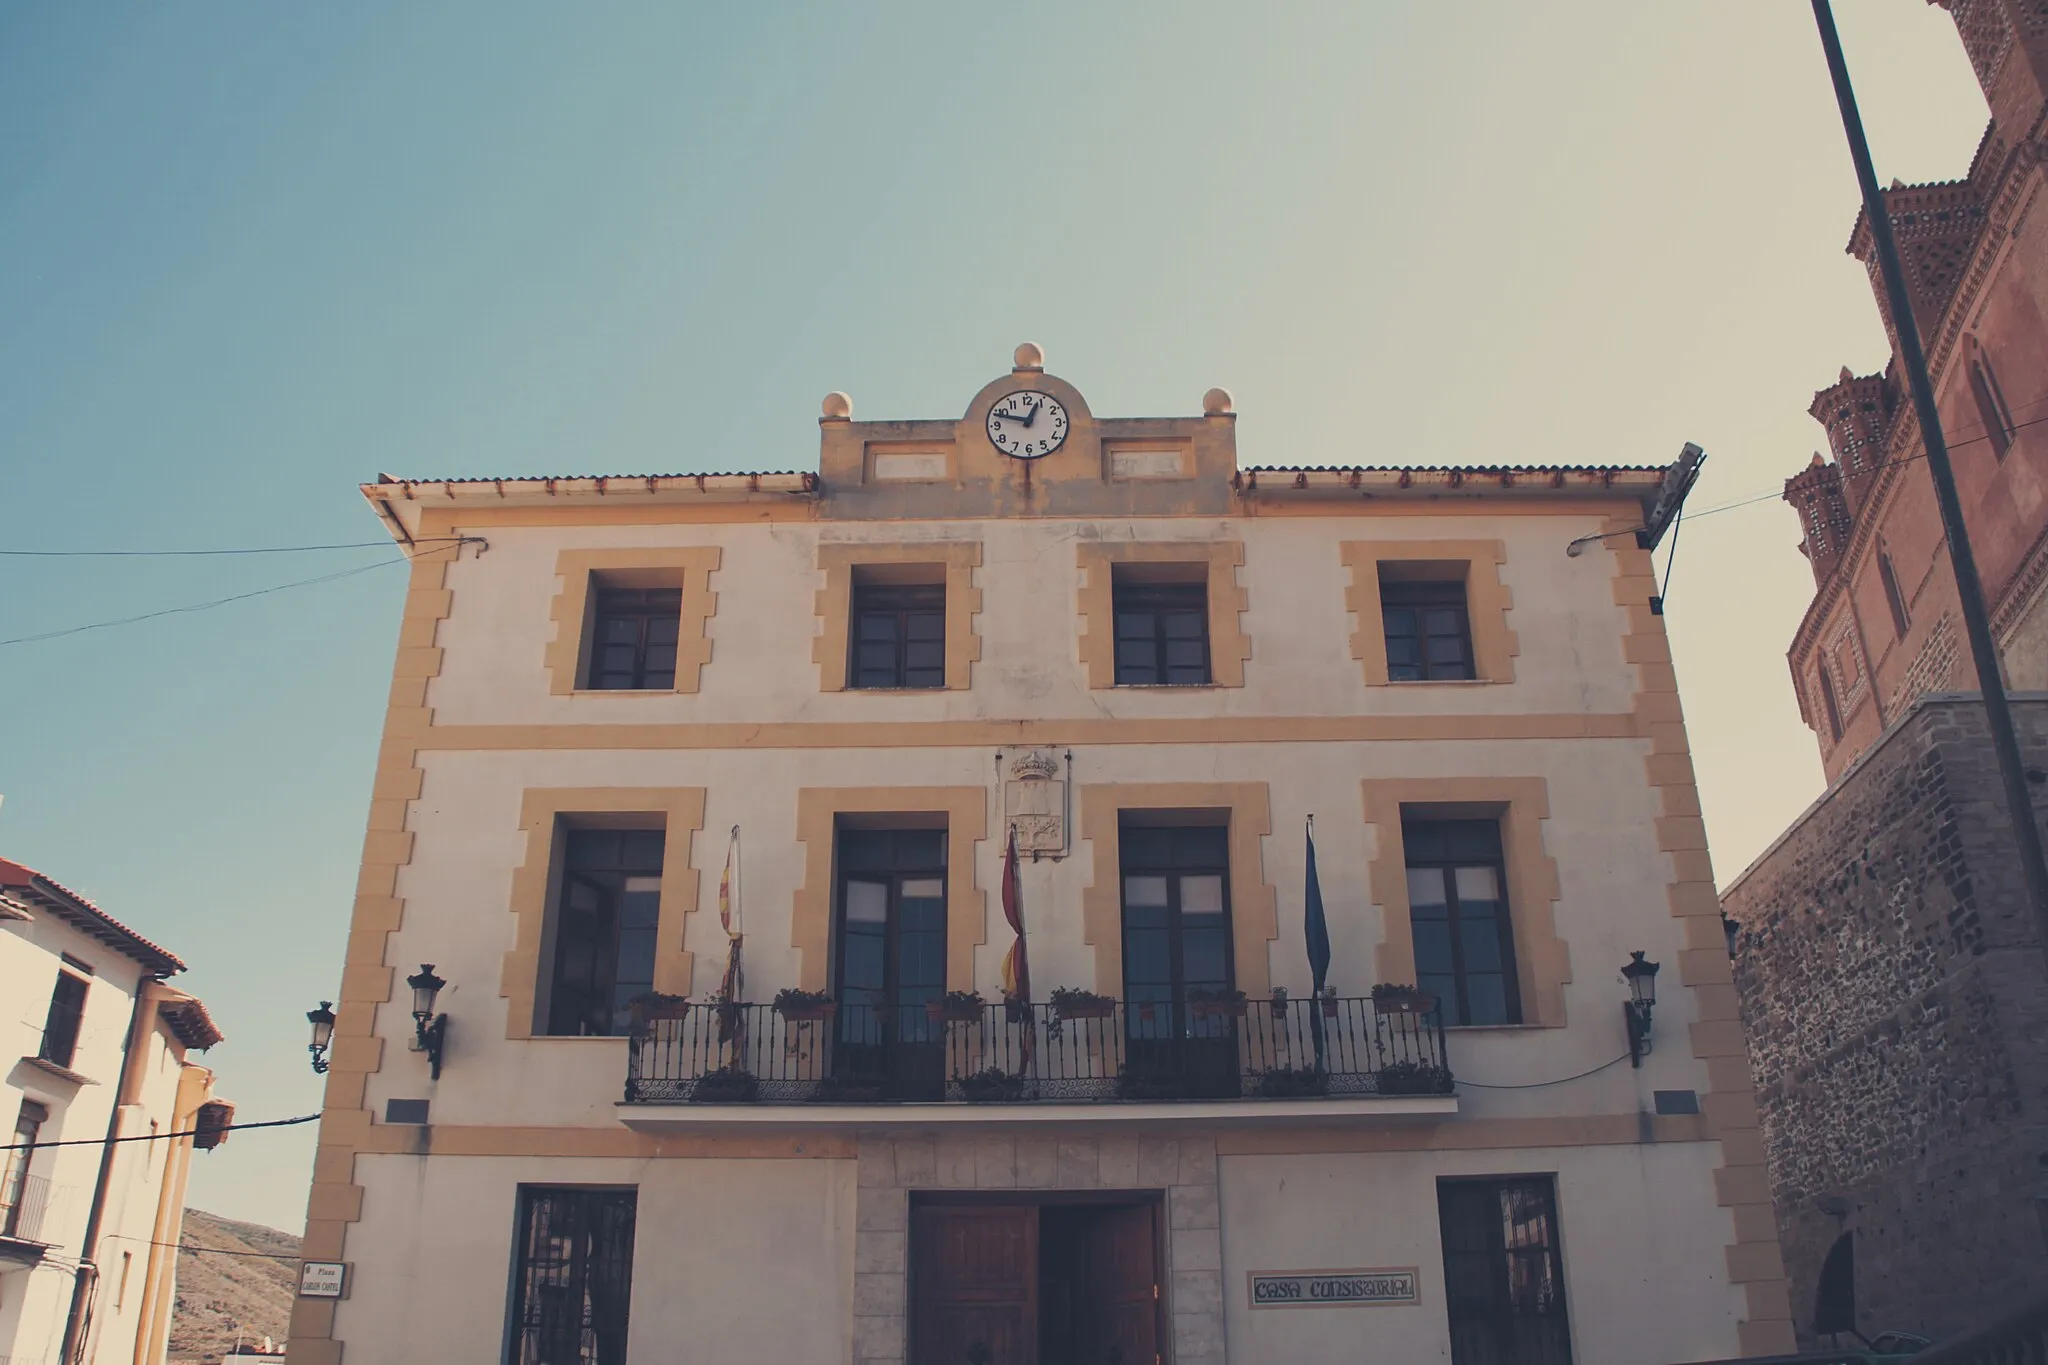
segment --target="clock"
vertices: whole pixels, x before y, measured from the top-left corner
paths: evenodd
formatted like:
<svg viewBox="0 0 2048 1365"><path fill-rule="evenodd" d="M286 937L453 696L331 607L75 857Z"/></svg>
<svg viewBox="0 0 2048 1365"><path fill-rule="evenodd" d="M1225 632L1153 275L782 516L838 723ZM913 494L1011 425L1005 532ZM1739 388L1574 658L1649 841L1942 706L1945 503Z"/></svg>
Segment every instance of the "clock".
<svg viewBox="0 0 2048 1365"><path fill-rule="evenodd" d="M1008 394L996 402L988 414L986 426L990 441L999 451L1018 459L1035 460L1058 450L1067 436L1070 424L1067 411L1057 398L1041 391L1023 390Z"/></svg>

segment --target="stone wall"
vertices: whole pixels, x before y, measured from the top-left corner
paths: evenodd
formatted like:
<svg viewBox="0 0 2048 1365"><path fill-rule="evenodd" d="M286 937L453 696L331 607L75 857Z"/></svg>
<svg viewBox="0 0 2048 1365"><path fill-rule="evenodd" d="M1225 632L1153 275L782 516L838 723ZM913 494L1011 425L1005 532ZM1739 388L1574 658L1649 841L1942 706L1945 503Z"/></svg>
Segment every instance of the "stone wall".
<svg viewBox="0 0 2048 1365"><path fill-rule="evenodd" d="M2011 844L1995 757L1975 695L1932 695L1921 700L1723 895L1724 913L1740 925L1733 968L1743 1007L1779 1226L1802 1344L1810 1343L1818 1269L1837 1237L1853 1230L1860 1328L1914 1330L1938 1337L1983 1321L2027 1294L2048 1291L2048 972ZM2014 703L2038 808L2048 801L2048 700Z"/></svg>

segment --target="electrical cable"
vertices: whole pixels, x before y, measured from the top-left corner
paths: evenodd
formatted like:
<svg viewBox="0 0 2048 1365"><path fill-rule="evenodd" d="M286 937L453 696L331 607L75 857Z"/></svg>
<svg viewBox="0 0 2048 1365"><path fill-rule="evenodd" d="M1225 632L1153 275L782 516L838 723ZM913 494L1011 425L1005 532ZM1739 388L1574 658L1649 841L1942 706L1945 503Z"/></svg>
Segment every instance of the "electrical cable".
<svg viewBox="0 0 2048 1365"><path fill-rule="evenodd" d="M166 1242L147 1239L119 1233L109 1233L104 1235L106 1240L123 1240L148 1246L168 1248L202 1254L298 1261L303 1258L297 1253L267 1253L210 1248L179 1242Z"/></svg>
<svg viewBox="0 0 2048 1365"><path fill-rule="evenodd" d="M1456 1078L1455 1085L1498 1090L1514 1090L1542 1088L1561 1084L1591 1076L1629 1059L1632 1054L1625 1052L1614 1059L1576 1075L1540 1082L1512 1084L1491 1084L1472 1081L1462 1077Z"/></svg>
<svg viewBox="0 0 2048 1365"><path fill-rule="evenodd" d="M287 1119L229 1124L206 1128L116 1137L46 1141L0 1146L0 1152L33 1151L49 1148L75 1146L104 1146L111 1143L162 1141L207 1134L298 1125L318 1121L322 1116L318 1112Z"/></svg>
<svg viewBox="0 0 2048 1365"><path fill-rule="evenodd" d="M199 612L292 589L334 581L395 564L406 563L452 548L459 556L462 545L476 538L463 536L454 547L440 547L418 556L401 556L322 575L210 600L114 619L0 640L0 647L44 641L90 631L138 623L171 615Z"/></svg>
<svg viewBox="0 0 2048 1365"><path fill-rule="evenodd" d="M43 550L0 548L0 556L37 557L166 557L258 555L379 548L388 547L392 542L386 539L374 542L295 545L289 546L159 550ZM464 539L457 536L417 538L419 543Z"/></svg>

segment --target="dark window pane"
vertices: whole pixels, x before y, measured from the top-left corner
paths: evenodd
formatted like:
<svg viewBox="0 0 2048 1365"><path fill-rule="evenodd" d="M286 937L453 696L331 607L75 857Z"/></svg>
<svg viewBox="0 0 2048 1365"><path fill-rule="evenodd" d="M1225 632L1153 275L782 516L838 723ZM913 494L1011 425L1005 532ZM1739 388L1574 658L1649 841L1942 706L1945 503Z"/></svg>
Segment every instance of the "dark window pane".
<svg viewBox="0 0 2048 1365"><path fill-rule="evenodd" d="M1461 1022L1470 1025L1500 1025L1515 1022L1508 1014L1506 982L1502 976L1496 973L1469 972L1465 978L1468 1003L1468 1017Z"/></svg>
<svg viewBox="0 0 2048 1365"><path fill-rule="evenodd" d="M547 1031L556 1035L617 1035L629 1027L625 1005L651 988L654 958L658 950L659 903L665 834L660 830L576 830L569 831L564 841L565 865L555 920Z"/></svg>
<svg viewBox="0 0 2048 1365"><path fill-rule="evenodd" d="M944 586L894 587L856 584L853 593L853 647L849 685L863 689L944 686Z"/></svg>
<svg viewBox="0 0 2048 1365"><path fill-rule="evenodd" d="M1438 997L1445 1023L1464 1025L1519 1023L1521 1018L1498 820L1403 820L1411 921L1418 975L1429 982L1424 988Z"/></svg>
<svg viewBox="0 0 2048 1365"><path fill-rule="evenodd" d="M680 589L625 590L617 589L597 592L589 686L601 690L673 689L675 661L674 647L679 636ZM666 652L658 659L651 655L658 648Z"/></svg>
<svg viewBox="0 0 2048 1365"><path fill-rule="evenodd" d="M1211 681L1208 667L1206 588L1198 584L1168 585L1113 583L1116 652L1114 681L1120 685L1205 684Z"/></svg>
<svg viewBox="0 0 2048 1365"><path fill-rule="evenodd" d="M521 1190L511 1306L511 1365L625 1365L635 1233L636 1193L631 1190L527 1187Z"/></svg>
<svg viewBox="0 0 2048 1365"><path fill-rule="evenodd" d="M88 990L88 981L61 970L55 980L46 1016L39 1058L67 1069L74 1061Z"/></svg>
<svg viewBox="0 0 2048 1365"><path fill-rule="evenodd" d="M1389 678L1395 681L1430 679L1470 679L1476 676L1472 663L1468 609L1463 582L1381 581L1381 600Z"/></svg>

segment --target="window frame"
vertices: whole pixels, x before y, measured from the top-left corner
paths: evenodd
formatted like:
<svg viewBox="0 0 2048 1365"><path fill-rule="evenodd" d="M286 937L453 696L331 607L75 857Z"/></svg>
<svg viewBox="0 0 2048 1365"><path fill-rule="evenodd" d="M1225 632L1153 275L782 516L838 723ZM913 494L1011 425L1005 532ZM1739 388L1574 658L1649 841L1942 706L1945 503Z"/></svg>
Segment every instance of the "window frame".
<svg viewBox="0 0 2048 1365"><path fill-rule="evenodd" d="M1428 579L1382 578L1380 582L1382 636L1385 644L1388 680L1391 684L1480 680L1472 632L1469 579ZM1425 611L1454 609L1457 621L1457 640L1462 652L1462 672L1434 673L1428 642L1439 637L1426 629ZM1397 611L1412 615L1416 629L1409 638L1415 642L1418 662L1411 666L1421 670L1414 676L1397 676L1393 653L1394 633L1391 620Z"/></svg>
<svg viewBox="0 0 2048 1365"><path fill-rule="evenodd" d="M899 583L865 580L856 572L849 589L846 678L846 691L942 691L946 689L947 589L943 580L935 583ZM867 682L861 656L866 644L864 622L871 617L890 617L894 622L892 682ZM934 680L912 682L909 656L912 644L930 644L931 640L912 640L911 618L937 616L939 625L937 665L921 667L918 672L937 675Z"/></svg>
<svg viewBox="0 0 2048 1365"><path fill-rule="evenodd" d="M1986 436L1998 461L2002 463L2015 443L2017 431L1994 372L1982 352L1978 351L1970 357L1968 380Z"/></svg>
<svg viewBox="0 0 2048 1365"><path fill-rule="evenodd" d="M616 1354L606 1351L602 1337L586 1346L583 1338L600 1330L592 1323L578 1325L575 1360L592 1365L625 1365L630 1331L634 1262L637 1249L637 1186L521 1184L516 1193L503 1360L509 1365L534 1365L526 1350L529 1331L533 1326L531 1290L554 1286L536 1277L560 1275L560 1287L581 1289L581 1316L586 1318L596 1312L590 1286L597 1254L594 1244L600 1236L624 1234L623 1256L616 1246L609 1248L615 1263L610 1277L622 1281L616 1322L605 1324L618 1344ZM542 1200L577 1201L579 1223L563 1234L546 1234L549 1243L574 1240L580 1244L560 1267L534 1257L536 1209ZM608 1203L624 1209L624 1229L600 1227ZM551 1350L549 1365L571 1365Z"/></svg>
<svg viewBox="0 0 2048 1365"><path fill-rule="evenodd" d="M1475 1023L1469 1017L1471 1013L1464 938L1455 874L1443 878L1445 914L1452 960L1451 976L1457 996L1454 1001L1438 1001L1445 1027L1520 1027L1527 1021L1520 990L1521 963L1517 957L1505 835L1498 820L1485 817L1431 816L1404 817L1402 824L1404 872L1422 870L1452 873L1461 868L1484 866L1493 872L1497 894L1496 931L1499 942L1506 1018ZM1418 856L1412 831L1415 826L1445 824L1491 825L1494 830L1494 852L1490 860L1477 857ZM1416 911L1411 891L1409 898L1411 945ZM1422 976L1418 961L1417 980Z"/></svg>
<svg viewBox="0 0 2048 1365"><path fill-rule="evenodd" d="M1903 639L1910 629L1911 614L1886 545L1881 540L1877 548L1877 564L1881 585L1894 626L1896 638Z"/></svg>
<svg viewBox="0 0 2048 1365"><path fill-rule="evenodd" d="M1467 1365L1471 1361L1513 1360L1531 1365L1572 1365L1571 1300L1563 1261L1561 1212L1555 1174L1439 1177L1436 1181L1440 1240L1444 1271L1446 1324L1450 1331L1451 1365ZM1541 1313L1517 1313L1517 1281L1528 1278L1515 1269L1519 1256L1532 1250L1540 1257L1544 1279L1555 1291L1555 1308ZM1541 1242L1508 1242L1509 1197L1534 1195L1543 1229ZM1459 1194L1490 1192L1491 1215L1475 1218L1457 1232L1480 1231L1485 1245L1466 1248L1454 1234L1454 1201ZM1465 1309L1464 1321L1490 1327L1492 1339L1482 1352L1460 1359L1460 1309ZM1485 1302L1477 1305L1465 1289L1471 1280L1453 1260L1469 1256L1493 1263L1486 1268ZM1554 1324L1555 1336L1549 1341L1527 1339L1525 1323ZM1534 1219L1515 1220L1523 1226Z"/></svg>
<svg viewBox="0 0 2048 1365"><path fill-rule="evenodd" d="M682 587L628 586L608 584L600 578L591 588L592 612L586 666L588 670L579 690L598 692L673 692L681 660L681 636L683 625L683 591ZM601 680L617 671L600 666L605 650L624 646L605 639L610 622L630 620L637 624L632 666L625 671L631 682L614 686ZM648 666L649 652L666 647L671 655L665 682L649 681L665 672ZM654 639L655 628L663 622L673 622L674 638L666 642ZM629 603L622 600L630 597L639 600Z"/></svg>
<svg viewBox="0 0 2048 1365"><path fill-rule="evenodd" d="M37 1058L54 1066L69 1070L76 1059L92 978L73 970L66 964L58 969L47 1008ZM67 985L76 987L75 998L66 1003ZM53 1038L62 1038L64 1045L60 1048L53 1045Z"/></svg>
<svg viewBox="0 0 2048 1365"><path fill-rule="evenodd" d="M1116 574L1113 567L1111 589L1112 670L1114 687L1214 687L1215 677L1210 635L1208 584L1206 580L1181 582L1142 579ZM1171 647L1177 642L1165 625L1169 614L1195 618L1201 659L1199 680L1174 681L1169 675L1175 666L1170 661ZM1149 614L1154 625L1148 636L1152 649L1151 680L1126 677L1124 619Z"/></svg>
<svg viewBox="0 0 2048 1365"><path fill-rule="evenodd" d="M668 835L663 825L617 826L564 823L561 833L559 874L552 898L547 952L544 958L547 1011L537 1037L625 1037L616 1009L622 943L627 932L625 896L648 893L644 887L635 892L626 883L652 876L661 884L655 890L655 918L652 926L636 927L633 932L647 931L653 940L645 989L651 991L660 972L661 902L667 883ZM605 923L591 958L590 981L580 984L564 980L565 929L570 922L572 894L581 886L591 886L602 900ZM661 848L660 864L651 871L643 867L586 868L577 866L572 850L579 835L648 836ZM598 1018L592 1012L607 995L613 1000L608 1026L600 1030L589 1027ZM572 1021L570 1001L582 1001ZM607 876L620 882L616 889L605 884Z"/></svg>
<svg viewBox="0 0 2048 1365"><path fill-rule="evenodd" d="M1832 742L1839 743L1844 733L1842 713L1831 677L1826 653L1823 649L1816 660L1815 673Z"/></svg>
<svg viewBox="0 0 2048 1365"><path fill-rule="evenodd" d="M1134 1000L1132 992L1128 882L1134 877L1159 876L1167 881L1166 925L1168 968L1168 997L1171 1007L1171 1036L1185 1036L1189 1031L1188 1000L1189 984L1185 962L1185 932L1182 880L1188 877L1216 876L1221 884L1221 922L1223 954L1223 988L1234 989L1237 981L1236 926L1231 892L1230 833L1227 823L1150 824L1142 820L1119 821L1117 894L1120 914L1119 931L1122 977L1118 995L1129 1004L1159 1003ZM1217 861L1168 861L1168 866L1132 854L1131 834L1184 828L1198 830L1214 838ZM1138 1027L1127 1008L1127 1027ZM1214 983L1202 982L1195 985L1213 989Z"/></svg>
<svg viewBox="0 0 2048 1365"><path fill-rule="evenodd" d="M842 1005L852 1003L843 998L846 991L847 888L854 881L888 882L883 935L883 985L879 988L885 1006L906 1010L925 1001L905 1001L900 977L901 905L905 880L936 878L940 883L941 979L930 999L941 999L947 991L944 969L949 944L950 872L950 833L944 824L887 829L855 826L841 826L835 833L835 874L832 961L832 983ZM933 834L939 841L940 855L936 865L903 866L894 864L884 869L848 867L843 842L848 836L900 833Z"/></svg>

